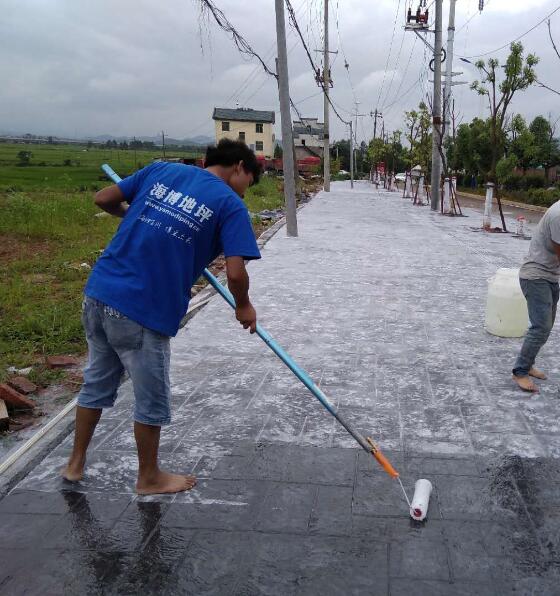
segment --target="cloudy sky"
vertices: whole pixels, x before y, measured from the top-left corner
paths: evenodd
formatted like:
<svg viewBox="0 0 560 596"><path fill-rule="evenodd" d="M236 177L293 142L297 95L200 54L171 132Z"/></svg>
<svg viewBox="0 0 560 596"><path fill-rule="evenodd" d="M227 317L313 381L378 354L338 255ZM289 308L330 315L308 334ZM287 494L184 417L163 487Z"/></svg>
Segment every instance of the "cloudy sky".
<svg viewBox="0 0 560 596"><path fill-rule="evenodd" d="M240 55L229 37L211 20L201 20L197 0L95 0L3 0L0 30L2 49L0 60L0 132L28 132L83 137L101 134L124 135L154 135L163 129L168 135L179 138L213 134L211 115L214 106L279 110L275 80L265 74L255 61ZM333 59L333 99L346 120L359 100L358 139L371 137L374 124L369 113L377 107L383 112L387 131L402 127L402 112L415 107L428 91L427 54L421 41L412 33L403 31L406 0L330 0L330 46L339 52ZM559 0L486 0L485 12L478 14L478 0L457 0L456 55L473 56L491 52L527 31L559 5ZM216 4L273 70L276 55L274 1L242 2L234 0L214 0ZM305 54L293 31L287 23L291 96L304 116L322 118L322 101ZM560 90L560 60L554 55L545 22L522 39L526 49L539 55L538 76L545 84ZM560 117L560 97L537 87L517 96L512 109L530 118L538 114ZM322 46L322 0L292 0L300 26L311 50ZM454 88L459 118L468 119L485 113L486 105L465 85ZM465 71L460 79L470 82L476 78L475 68L456 60L454 70ZM346 127L332 117L333 138L344 138ZM553 31L560 47L560 10L552 18ZM446 37L448 1L444 0L444 41ZM506 49L491 54L503 59L508 54Z"/></svg>

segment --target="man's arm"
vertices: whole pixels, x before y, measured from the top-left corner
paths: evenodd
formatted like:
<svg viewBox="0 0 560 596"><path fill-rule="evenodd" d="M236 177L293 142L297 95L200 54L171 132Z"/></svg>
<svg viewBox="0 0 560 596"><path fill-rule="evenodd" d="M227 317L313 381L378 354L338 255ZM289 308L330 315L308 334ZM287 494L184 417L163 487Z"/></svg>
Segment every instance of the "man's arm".
<svg viewBox="0 0 560 596"><path fill-rule="evenodd" d="M123 218L129 206L125 203L126 200L120 188L116 185L111 185L97 192L94 199L96 205L109 214Z"/></svg>
<svg viewBox="0 0 560 596"><path fill-rule="evenodd" d="M256 312L249 299L249 277L246 270L243 258L238 256L226 257L226 270L228 287L234 297L236 305L235 311L237 320L243 325L244 329L249 328L251 333L255 333L256 330L257 318Z"/></svg>
<svg viewBox="0 0 560 596"><path fill-rule="evenodd" d="M560 261L560 245L553 241L551 241L552 243L553 249Z"/></svg>

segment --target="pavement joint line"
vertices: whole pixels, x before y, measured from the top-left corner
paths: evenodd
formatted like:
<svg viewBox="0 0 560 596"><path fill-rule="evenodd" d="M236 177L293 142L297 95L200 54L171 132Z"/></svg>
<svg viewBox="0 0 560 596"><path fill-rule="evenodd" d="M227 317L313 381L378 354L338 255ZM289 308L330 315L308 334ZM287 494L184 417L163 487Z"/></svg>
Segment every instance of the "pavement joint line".
<svg viewBox="0 0 560 596"><path fill-rule="evenodd" d="M269 413L265 418L265 420L262 427L261 428L254 441L256 444L259 443L263 433L272 416L273 415Z"/></svg>
<svg viewBox="0 0 560 596"><path fill-rule="evenodd" d="M271 370L269 369L268 369L255 389L251 398L245 407L246 411L249 408L264 385L268 377L272 376Z"/></svg>
<svg viewBox="0 0 560 596"><path fill-rule="evenodd" d="M470 431L469 431L464 415L463 408L462 404L459 404L458 409L462 422L463 428L468 439L473 454L476 453L476 452Z"/></svg>

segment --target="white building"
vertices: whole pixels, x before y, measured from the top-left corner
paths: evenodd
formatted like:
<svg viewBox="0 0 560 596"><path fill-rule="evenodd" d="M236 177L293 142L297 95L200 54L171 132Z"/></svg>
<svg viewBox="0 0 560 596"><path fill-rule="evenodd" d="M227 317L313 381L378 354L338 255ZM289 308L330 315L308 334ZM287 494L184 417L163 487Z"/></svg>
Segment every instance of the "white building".
<svg viewBox="0 0 560 596"><path fill-rule="evenodd" d="M324 146L324 123L320 123L317 118L302 118L302 121L293 121L293 132L296 155L296 159L312 156L322 157Z"/></svg>

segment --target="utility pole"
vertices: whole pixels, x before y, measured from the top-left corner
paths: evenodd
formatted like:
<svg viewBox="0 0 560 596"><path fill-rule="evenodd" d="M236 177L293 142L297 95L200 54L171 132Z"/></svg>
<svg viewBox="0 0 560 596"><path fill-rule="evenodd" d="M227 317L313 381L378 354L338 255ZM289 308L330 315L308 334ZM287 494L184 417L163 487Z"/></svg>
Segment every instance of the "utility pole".
<svg viewBox="0 0 560 596"><path fill-rule="evenodd" d="M162 144L163 156L164 160L166 156L165 149L165 135L163 129L162 131Z"/></svg>
<svg viewBox="0 0 560 596"><path fill-rule="evenodd" d="M323 59L323 75L324 97L324 153L323 157L324 165L324 190L330 193L330 151L329 128L329 93L330 79L329 56L329 40L328 17L328 6L329 0L324 0L324 36Z"/></svg>
<svg viewBox="0 0 560 596"><path fill-rule="evenodd" d="M358 111L358 106L360 103L359 101L355 100L355 107L356 105L355 112L355 126L354 133L356 136L356 142L357 140L358 121L358 117L361 117L367 115L365 114L359 114ZM354 160L357 166L357 160Z"/></svg>
<svg viewBox="0 0 560 596"><path fill-rule="evenodd" d="M383 116L376 108L374 112L370 112L370 116L374 119L374 133L373 138L375 141L376 137L377 127L377 122L378 118L383 118Z"/></svg>
<svg viewBox="0 0 560 596"><path fill-rule="evenodd" d="M286 39L284 8L284 0L275 0L278 65L278 79L281 119L282 141L284 149L283 153L284 187L285 204L287 228L287 236L298 237L296 202L295 197L294 158L292 149L293 143L293 134L290 109Z"/></svg>
<svg viewBox="0 0 560 596"><path fill-rule="evenodd" d="M446 140L450 136L451 128L450 126L451 122L451 101L453 69L454 40L455 28L455 20L456 4L457 0L450 0L450 5L446 59L446 72L444 96L445 124L445 136Z"/></svg>
<svg viewBox="0 0 560 596"><path fill-rule="evenodd" d="M435 0L436 7L435 28L434 63L434 76L433 109L432 113L433 119L432 142L432 161L431 184L431 209L435 211L439 210L440 194L441 164L441 157L439 151L439 146L442 141L441 134L442 117L441 100L441 78L442 38L442 8L443 0Z"/></svg>
<svg viewBox="0 0 560 596"><path fill-rule="evenodd" d="M354 149L353 144L353 129L352 120L350 119L348 123L350 128L350 170L351 184L351 188L354 188L354 173L353 175L354 168L354 164L353 153Z"/></svg>

